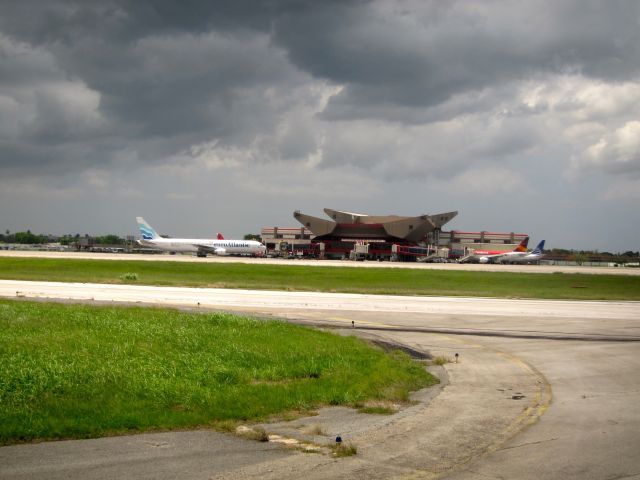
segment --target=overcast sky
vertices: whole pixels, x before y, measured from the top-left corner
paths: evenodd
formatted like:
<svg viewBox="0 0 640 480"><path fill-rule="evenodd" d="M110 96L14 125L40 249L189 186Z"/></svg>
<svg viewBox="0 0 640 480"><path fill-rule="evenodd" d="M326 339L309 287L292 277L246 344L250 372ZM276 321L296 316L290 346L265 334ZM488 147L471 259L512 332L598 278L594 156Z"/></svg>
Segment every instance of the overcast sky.
<svg viewBox="0 0 640 480"><path fill-rule="evenodd" d="M114 1L0 0L0 230L46 233L135 234L135 216L141 215L159 231L174 236L211 236L220 231L230 238L259 231L261 226L297 226L293 210L323 217L324 207L374 214L420 215L456 210L460 213L446 228L529 233L533 244L544 238L549 248L590 248L613 251L640 250L640 1L380 1Z"/></svg>

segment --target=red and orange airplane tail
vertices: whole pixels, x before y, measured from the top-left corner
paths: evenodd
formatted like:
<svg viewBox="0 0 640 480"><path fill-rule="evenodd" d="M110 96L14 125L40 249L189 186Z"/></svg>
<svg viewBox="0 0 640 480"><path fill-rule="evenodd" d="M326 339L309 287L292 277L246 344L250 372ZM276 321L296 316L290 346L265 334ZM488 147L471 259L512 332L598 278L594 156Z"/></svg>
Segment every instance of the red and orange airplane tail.
<svg viewBox="0 0 640 480"><path fill-rule="evenodd" d="M524 238L514 250L514 252L527 252L527 249L529 238L528 236Z"/></svg>

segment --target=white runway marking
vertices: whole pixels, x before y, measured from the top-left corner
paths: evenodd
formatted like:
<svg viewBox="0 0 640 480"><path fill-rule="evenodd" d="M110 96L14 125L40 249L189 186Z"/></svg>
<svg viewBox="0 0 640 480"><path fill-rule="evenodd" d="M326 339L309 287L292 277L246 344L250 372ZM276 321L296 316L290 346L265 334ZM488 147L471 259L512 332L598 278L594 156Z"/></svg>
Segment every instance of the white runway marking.
<svg viewBox="0 0 640 480"><path fill-rule="evenodd" d="M640 320L640 302L598 301L533 300L453 297L429 297L277 291L217 289L130 285L93 284L0 280L0 297L21 297L150 303L179 306L226 307L240 308L338 310L365 312L423 313L428 314L545 317L617 319Z"/></svg>

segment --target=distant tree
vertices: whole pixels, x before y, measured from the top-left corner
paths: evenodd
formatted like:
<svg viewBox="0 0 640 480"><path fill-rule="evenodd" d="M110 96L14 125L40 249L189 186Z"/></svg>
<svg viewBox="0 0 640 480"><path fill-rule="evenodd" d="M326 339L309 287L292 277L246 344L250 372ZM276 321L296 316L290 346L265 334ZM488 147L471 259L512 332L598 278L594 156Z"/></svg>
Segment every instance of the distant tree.
<svg viewBox="0 0 640 480"><path fill-rule="evenodd" d="M244 240L252 240L261 241L261 239L260 235L254 234L248 234L244 235Z"/></svg>
<svg viewBox="0 0 640 480"><path fill-rule="evenodd" d="M95 243L99 244L114 245L119 244L123 244L125 240L121 238L117 235L113 234L109 234L104 236L95 237Z"/></svg>
<svg viewBox="0 0 640 480"><path fill-rule="evenodd" d="M34 235L29 230L26 232L17 232L13 235L14 239L13 239L15 243L26 244L31 244L46 243L46 237L39 235Z"/></svg>

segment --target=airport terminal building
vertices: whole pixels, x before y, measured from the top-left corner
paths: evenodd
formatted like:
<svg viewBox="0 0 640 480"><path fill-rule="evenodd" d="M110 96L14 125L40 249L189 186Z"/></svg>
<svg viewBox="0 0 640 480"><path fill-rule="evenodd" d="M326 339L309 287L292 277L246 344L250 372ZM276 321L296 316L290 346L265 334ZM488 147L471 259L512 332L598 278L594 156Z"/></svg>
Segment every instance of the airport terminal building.
<svg viewBox="0 0 640 480"><path fill-rule="evenodd" d="M343 258L385 260L393 259L409 261L427 257L459 258L465 255L472 249L510 250L528 235L515 233L443 231L443 227L457 215L457 211L429 215L411 216L386 215L380 216L349 212L325 208L324 211L328 219L316 217L295 211L293 216L302 226L297 228L269 227L262 228L261 235L263 243L267 246L267 251L272 253L320 258Z"/></svg>

